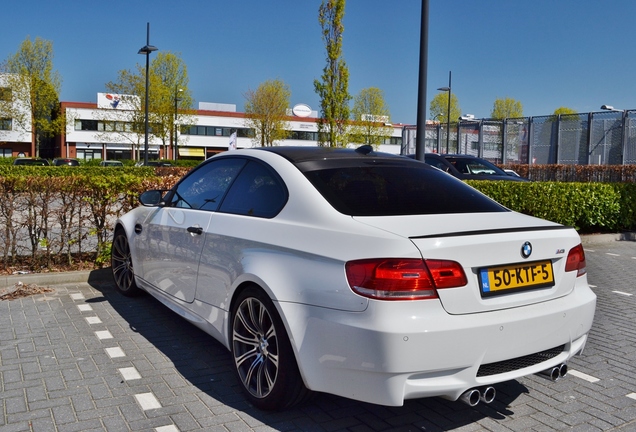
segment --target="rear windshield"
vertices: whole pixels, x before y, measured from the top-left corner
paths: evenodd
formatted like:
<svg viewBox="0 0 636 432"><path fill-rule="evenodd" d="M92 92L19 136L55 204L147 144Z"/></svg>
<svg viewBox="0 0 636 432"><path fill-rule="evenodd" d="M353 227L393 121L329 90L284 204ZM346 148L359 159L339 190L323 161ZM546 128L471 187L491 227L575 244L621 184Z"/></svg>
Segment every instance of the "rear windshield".
<svg viewBox="0 0 636 432"><path fill-rule="evenodd" d="M417 162L407 164L367 165L329 167L325 169L302 170L314 186L337 211L352 216L379 216L402 215L468 213L481 212L502 212L508 210L469 186L445 173Z"/></svg>

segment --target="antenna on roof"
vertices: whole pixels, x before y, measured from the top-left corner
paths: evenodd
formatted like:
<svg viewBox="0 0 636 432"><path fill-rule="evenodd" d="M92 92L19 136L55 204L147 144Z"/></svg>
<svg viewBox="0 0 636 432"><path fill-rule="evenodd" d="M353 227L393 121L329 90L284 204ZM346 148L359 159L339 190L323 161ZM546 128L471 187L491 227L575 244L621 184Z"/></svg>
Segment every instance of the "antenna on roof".
<svg viewBox="0 0 636 432"><path fill-rule="evenodd" d="M370 145L365 145L358 147L355 151L358 153L365 155L367 155L371 153L373 153L374 150L372 146Z"/></svg>

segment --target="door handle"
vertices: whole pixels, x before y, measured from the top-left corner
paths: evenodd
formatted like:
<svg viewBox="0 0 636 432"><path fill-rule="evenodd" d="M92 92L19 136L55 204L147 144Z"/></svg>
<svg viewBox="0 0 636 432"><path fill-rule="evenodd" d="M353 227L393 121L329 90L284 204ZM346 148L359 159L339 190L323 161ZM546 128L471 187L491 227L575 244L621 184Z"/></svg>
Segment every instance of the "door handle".
<svg viewBox="0 0 636 432"><path fill-rule="evenodd" d="M192 234L201 235L203 232L203 228L194 226L187 228L187 231Z"/></svg>

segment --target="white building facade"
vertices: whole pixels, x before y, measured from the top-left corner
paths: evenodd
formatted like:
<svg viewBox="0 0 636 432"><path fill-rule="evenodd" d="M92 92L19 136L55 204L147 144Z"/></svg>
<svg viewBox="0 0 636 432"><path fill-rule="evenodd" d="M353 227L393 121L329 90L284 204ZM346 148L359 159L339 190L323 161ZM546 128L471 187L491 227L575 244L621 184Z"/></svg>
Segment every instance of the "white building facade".
<svg viewBox="0 0 636 432"><path fill-rule="evenodd" d="M99 92L97 104L68 102L62 102L61 107L67 118L66 134L62 135L56 145L56 157L72 157L85 160L96 159L123 159L144 160L145 138L144 133L134 133L126 119L131 111L126 103L128 97ZM251 137L253 135L246 123L245 113L236 112L236 106L231 104L221 104L200 102L199 109L188 117L188 125L175 124L176 144L173 134L164 142L150 134L148 140L148 159L190 159L203 160L217 153L233 148L250 148L256 146ZM289 110L290 137L276 144L284 146L318 146L318 119L317 112L310 109L307 105L299 104ZM378 150L399 155L402 139L402 125L390 125L393 134Z"/></svg>

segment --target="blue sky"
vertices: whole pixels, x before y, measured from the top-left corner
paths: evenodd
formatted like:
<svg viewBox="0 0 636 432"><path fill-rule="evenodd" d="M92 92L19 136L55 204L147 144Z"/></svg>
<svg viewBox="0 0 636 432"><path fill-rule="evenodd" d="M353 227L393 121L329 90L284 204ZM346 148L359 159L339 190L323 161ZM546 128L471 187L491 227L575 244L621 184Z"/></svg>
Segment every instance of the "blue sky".
<svg viewBox="0 0 636 432"><path fill-rule="evenodd" d="M187 65L192 93L196 101L236 104L239 111L243 111L245 92L268 79L280 78L291 87L291 104L304 103L319 111L319 99L313 89L313 80L320 77L326 60L317 17L321 0L227 0L79 1L21 0L4 9L0 32L0 61L15 53L26 36L46 38L54 43L54 67L63 77L62 101L96 102L96 93L105 91L104 83L116 79L118 69L132 69L145 61L137 52L146 42L146 22L150 22L150 42L161 50L179 53ZM633 77L636 72L636 0L542 0L522 1L500 0L430 0L427 106L439 87L448 86L448 73L452 70L452 88L464 113L488 118L495 98L510 97L521 101L525 115L548 115L562 105L580 112L597 111L603 103L622 109L636 109L636 90ZM369 86L383 89L394 123L416 123L417 106L421 0L348 0L344 20L344 58L350 70L349 90L352 95Z"/></svg>

